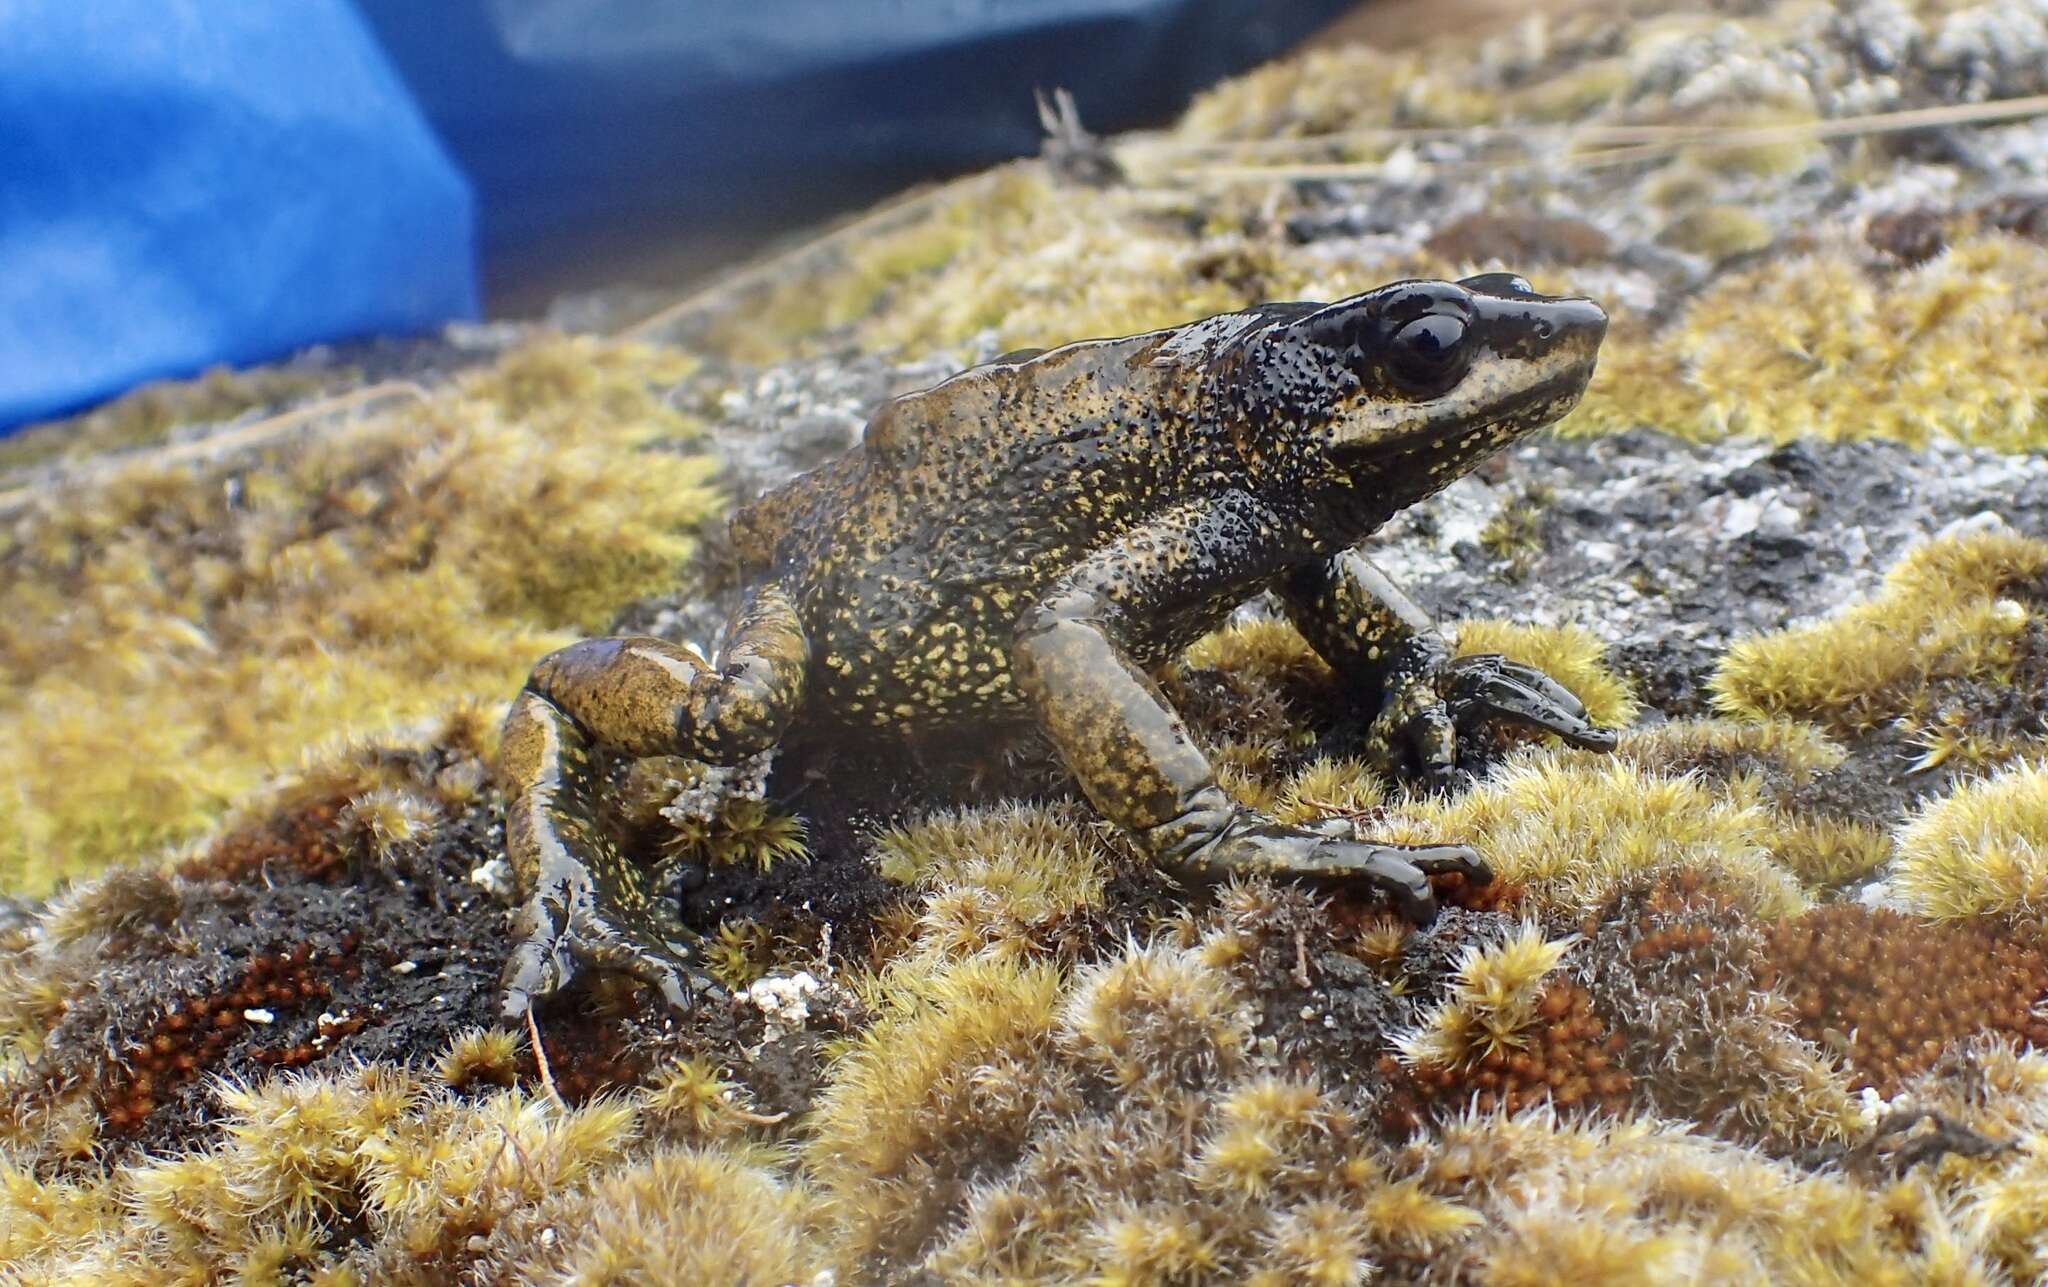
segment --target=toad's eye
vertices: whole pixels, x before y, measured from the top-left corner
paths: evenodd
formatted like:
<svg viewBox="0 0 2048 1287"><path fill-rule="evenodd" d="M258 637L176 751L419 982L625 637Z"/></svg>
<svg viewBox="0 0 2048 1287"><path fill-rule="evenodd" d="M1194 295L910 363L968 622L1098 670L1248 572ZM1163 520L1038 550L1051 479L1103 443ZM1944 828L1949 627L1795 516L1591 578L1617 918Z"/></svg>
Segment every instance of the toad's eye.
<svg viewBox="0 0 2048 1287"><path fill-rule="evenodd" d="M1407 322L1394 333L1388 344L1386 363L1389 374L1408 391L1427 396L1441 394L1461 371L1465 357L1463 341L1467 329L1464 321L1455 315L1432 313Z"/></svg>

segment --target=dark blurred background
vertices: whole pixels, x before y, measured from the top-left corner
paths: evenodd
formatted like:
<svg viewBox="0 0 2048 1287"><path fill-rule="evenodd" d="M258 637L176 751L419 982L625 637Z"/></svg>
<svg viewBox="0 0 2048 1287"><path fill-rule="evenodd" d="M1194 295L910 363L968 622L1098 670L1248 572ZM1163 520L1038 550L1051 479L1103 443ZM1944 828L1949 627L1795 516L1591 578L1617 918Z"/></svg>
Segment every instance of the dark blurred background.
<svg viewBox="0 0 2048 1287"><path fill-rule="evenodd" d="M1168 120L1200 88L1290 48L1347 7L1349 0L931 0L882 4L835 0L663 3L634 0L356 0L382 45L477 193L484 306L492 313L536 313L557 293L629 275L643 282L683 279L743 255L767 238L927 179L959 173L1038 149L1033 89L1069 89L1090 129L1116 130Z"/></svg>

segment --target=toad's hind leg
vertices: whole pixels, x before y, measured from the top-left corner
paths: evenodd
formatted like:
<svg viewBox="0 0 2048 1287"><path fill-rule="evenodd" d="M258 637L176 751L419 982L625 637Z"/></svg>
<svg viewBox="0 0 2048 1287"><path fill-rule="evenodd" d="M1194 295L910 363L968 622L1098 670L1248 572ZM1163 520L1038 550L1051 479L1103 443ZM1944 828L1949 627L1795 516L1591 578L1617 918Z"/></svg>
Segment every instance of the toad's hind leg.
<svg viewBox="0 0 2048 1287"><path fill-rule="evenodd" d="M537 665L504 725L498 770L508 792L505 843L523 901L516 920L514 949L504 969L500 1019L519 1022L534 998L552 993L570 978L578 965L620 970L653 985L673 1007L686 1006L690 988L709 984L695 960L697 935L681 926L658 871L633 863L599 823L597 751L602 748L629 755L677 754L732 764L774 746L800 701L809 648L793 608L777 588L758 592L727 634L720 667L710 668L695 652L651 637L588 639L552 654Z"/></svg>

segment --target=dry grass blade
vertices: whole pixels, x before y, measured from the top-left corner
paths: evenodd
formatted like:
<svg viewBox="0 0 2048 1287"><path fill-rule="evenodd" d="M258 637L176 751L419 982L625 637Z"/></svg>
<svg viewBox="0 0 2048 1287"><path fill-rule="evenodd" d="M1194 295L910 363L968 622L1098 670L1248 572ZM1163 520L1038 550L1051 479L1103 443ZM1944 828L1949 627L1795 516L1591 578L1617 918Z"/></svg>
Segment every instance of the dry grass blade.
<svg viewBox="0 0 2048 1287"><path fill-rule="evenodd" d="M1311 138L1223 144L1204 143L1185 146L1193 154L1221 150L1227 155L1275 153L1325 148L1346 142L1383 144L1461 139L1470 141L1513 140L1528 144L1556 144L1563 155L1541 155L1514 162L1461 162L1434 167L1438 174L1477 174L1566 163L1587 168L1658 159L1688 150L1727 150L1822 139L1871 136L1952 125L1990 124L2048 113L2048 95L1762 126L1615 125L1571 127L1381 128L1338 132ZM1372 178L1384 172L1382 162L1307 162L1281 165L1188 165L1168 172L1181 180L1228 182L1299 179ZM1174 144L1147 144L1171 152Z"/></svg>

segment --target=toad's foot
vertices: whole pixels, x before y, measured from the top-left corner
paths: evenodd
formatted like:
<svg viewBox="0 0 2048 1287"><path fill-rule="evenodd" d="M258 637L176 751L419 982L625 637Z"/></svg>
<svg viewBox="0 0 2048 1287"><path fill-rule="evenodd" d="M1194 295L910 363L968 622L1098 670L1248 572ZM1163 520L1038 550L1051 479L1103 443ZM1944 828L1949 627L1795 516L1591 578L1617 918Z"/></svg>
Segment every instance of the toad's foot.
<svg viewBox="0 0 2048 1287"><path fill-rule="evenodd" d="M1261 871L1277 875L1348 884L1361 883L1387 894L1402 917L1421 927L1435 921L1439 910L1429 876L1458 873L1474 884L1488 884L1492 874L1475 850L1462 845L1396 846L1346 839L1335 825L1292 827L1269 821L1249 821L1215 842L1213 855L1199 860L1241 871ZM1348 832L1350 824L1338 822Z"/></svg>
<svg viewBox="0 0 2048 1287"><path fill-rule="evenodd" d="M1211 879L1242 873L1258 873L1348 885L1361 883L1387 894L1402 917L1422 927L1435 921L1438 909L1429 876L1459 874L1475 885L1490 883L1492 873L1474 849L1461 845L1401 846L1359 841L1349 821L1336 819L1292 827L1255 813L1240 813L1227 824L1217 839L1173 863L1183 873Z"/></svg>
<svg viewBox="0 0 2048 1287"><path fill-rule="evenodd" d="M499 1018L507 1026L520 1022L535 999L553 994L572 978L578 966L624 973L653 988L671 1010L687 1009L694 993L717 992L716 982L695 963L702 937L677 925L658 929L645 918L625 915L616 907L608 908L587 882L548 893L537 893L519 910L514 929L516 944L503 971Z"/></svg>
<svg viewBox="0 0 2048 1287"><path fill-rule="evenodd" d="M1611 751L1618 742L1618 731L1592 723L1582 702L1542 671L1491 653L1450 658L1440 641L1432 636L1417 636L1408 640L1385 680L1381 710L1368 733L1366 755L1376 768L1394 778L1418 778L1439 790L1449 785L1458 762L1458 736L1495 720L1555 734L1572 746L1590 750Z"/></svg>
<svg viewBox="0 0 2048 1287"><path fill-rule="evenodd" d="M597 821L592 749L578 725L542 696L529 691L518 700L506 722L500 762L513 796L506 813L507 850L528 894L514 921L514 947L503 972L499 1018L508 1025L520 1023L534 1001L561 989L580 967L623 972L653 987L671 1008L686 1008L694 989L716 990L698 962L700 937L680 924L660 871L630 862Z"/></svg>

